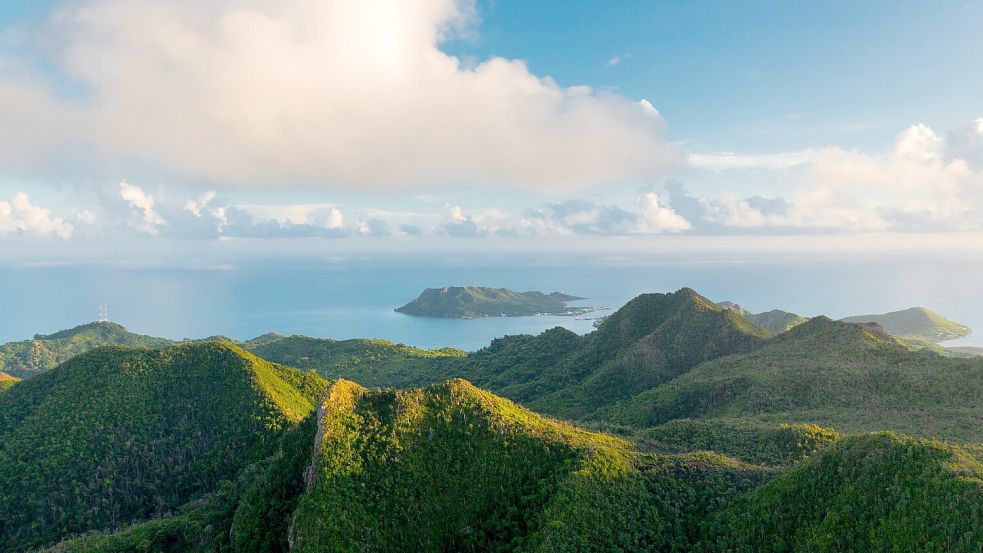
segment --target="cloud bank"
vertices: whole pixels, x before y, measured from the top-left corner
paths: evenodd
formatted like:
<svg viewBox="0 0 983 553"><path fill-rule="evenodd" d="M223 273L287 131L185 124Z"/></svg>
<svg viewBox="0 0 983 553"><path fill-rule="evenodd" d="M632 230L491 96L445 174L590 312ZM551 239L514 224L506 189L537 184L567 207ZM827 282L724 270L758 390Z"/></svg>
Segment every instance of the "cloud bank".
<svg viewBox="0 0 983 553"><path fill-rule="evenodd" d="M473 0L269 0L190 2L175 0L82 0L65 4L38 34L54 74L36 70L33 58L0 57L0 119L28 132L0 139L0 159L11 164L40 166L71 149L107 162L139 162L188 179L228 185L317 185L365 190L420 186L472 184L517 186L538 191L564 192L629 179L652 180L683 158L663 137L664 120L650 103L584 87L562 87L548 77L532 74L524 62L496 57L472 66L441 51L440 43L466 33L477 17ZM41 50L26 32L22 47L37 56Z"/></svg>

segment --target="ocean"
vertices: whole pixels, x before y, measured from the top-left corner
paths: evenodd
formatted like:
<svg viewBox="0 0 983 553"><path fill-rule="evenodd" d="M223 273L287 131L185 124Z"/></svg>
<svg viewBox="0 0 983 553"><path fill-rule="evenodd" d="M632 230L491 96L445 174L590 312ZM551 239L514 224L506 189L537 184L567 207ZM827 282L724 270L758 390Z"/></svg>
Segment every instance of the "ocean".
<svg viewBox="0 0 983 553"><path fill-rule="evenodd" d="M21 340L95 320L98 306L107 305L110 318L135 332L176 339L223 335L244 340L270 331L338 339L362 337L381 338L426 348L449 346L475 351L502 335L537 333L559 325L582 334L591 331L593 321L553 316L461 320L418 318L393 312L427 287L472 284L525 290L560 291L590 298L580 304L616 309L640 293L673 291L686 285L715 301L731 300L755 312L779 308L810 316L824 314L834 318L923 306L978 330L973 336L944 345L983 345L983 307L978 286L983 280L983 261L896 259L869 260L824 260L690 261L677 259L636 264L621 262L609 265L571 261L547 264L353 261L345 262L266 259L199 269L81 265L0 265L0 342Z"/></svg>

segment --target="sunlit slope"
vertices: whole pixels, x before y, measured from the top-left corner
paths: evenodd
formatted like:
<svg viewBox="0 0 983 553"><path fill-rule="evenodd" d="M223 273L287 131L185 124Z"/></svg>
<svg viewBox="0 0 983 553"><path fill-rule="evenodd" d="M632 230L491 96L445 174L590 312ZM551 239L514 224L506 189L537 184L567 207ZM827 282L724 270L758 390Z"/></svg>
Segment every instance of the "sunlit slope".
<svg viewBox="0 0 983 553"><path fill-rule="evenodd" d="M439 360L464 358L465 352L451 348L428 350L395 343L387 340L367 339L336 340L312 338L304 336L279 336L269 335L241 344L245 348L264 359L303 369L315 370L318 374L328 379L345 378L366 386L384 386L407 387L423 385L440 379L432 373L431 365Z"/></svg>
<svg viewBox="0 0 983 553"><path fill-rule="evenodd" d="M750 353L725 357L701 365L665 385L640 394L626 402L598 413L596 418L641 427L655 426L679 418L746 417L772 422L813 422L848 431L895 430L911 434L969 442L983 441L983 360L945 358L927 351L918 351L874 325L849 324L818 317L772 339L767 345Z"/></svg>
<svg viewBox="0 0 983 553"><path fill-rule="evenodd" d="M211 491L220 480L233 480L242 468L271 454L284 431L309 415L326 383L315 375L275 366L226 343L195 343L157 351L115 347L101 348L80 356L36 378L18 384L0 396L0 516L0 549L19 551L75 532L122 527L129 523L167 514L191 499Z"/></svg>
<svg viewBox="0 0 983 553"><path fill-rule="evenodd" d="M871 322L879 324L890 334L912 341L922 343L932 343L964 337L970 335L971 329L967 326L951 321L924 307L915 307L904 310L875 315L866 315L847 317L841 321L857 323Z"/></svg>
<svg viewBox="0 0 983 553"><path fill-rule="evenodd" d="M960 449L925 440L919 440L892 434L873 434L847 438L831 446L775 480L751 492L712 517L705 526L703 551L766 552L811 552L820 551L855 552L892 551L903 552L976 553L983 550L983 466Z"/></svg>
<svg viewBox="0 0 983 553"><path fill-rule="evenodd" d="M54 367L81 353L103 346L135 346L151 348L163 348L175 343L169 340L132 333L122 326L112 322L94 322L48 335L37 335L34 339L8 343L0 346L0 369L14 376L29 378Z"/></svg>
<svg viewBox="0 0 983 553"><path fill-rule="evenodd" d="M654 457L637 454L628 442L547 419L456 379L423 389L370 391L344 380L333 385L321 409L316 455L291 529L294 551L513 551L642 550L682 540L699 516L760 479L757 471L719 457Z"/></svg>

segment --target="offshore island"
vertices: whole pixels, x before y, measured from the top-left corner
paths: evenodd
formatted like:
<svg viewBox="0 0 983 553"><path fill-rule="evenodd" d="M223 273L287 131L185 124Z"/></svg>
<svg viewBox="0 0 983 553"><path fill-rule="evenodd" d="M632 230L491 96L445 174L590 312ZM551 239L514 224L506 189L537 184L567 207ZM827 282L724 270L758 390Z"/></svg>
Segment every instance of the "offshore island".
<svg viewBox="0 0 983 553"><path fill-rule="evenodd" d="M394 311L408 315L427 317L469 319L485 317L511 317L543 315L578 316L593 312L600 308L587 306L569 307L566 303L588 299L559 292L546 293L539 291L519 292L504 288L497 288L474 286L461 287L449 286L447 287L426 289L416 298Z"/></svg>

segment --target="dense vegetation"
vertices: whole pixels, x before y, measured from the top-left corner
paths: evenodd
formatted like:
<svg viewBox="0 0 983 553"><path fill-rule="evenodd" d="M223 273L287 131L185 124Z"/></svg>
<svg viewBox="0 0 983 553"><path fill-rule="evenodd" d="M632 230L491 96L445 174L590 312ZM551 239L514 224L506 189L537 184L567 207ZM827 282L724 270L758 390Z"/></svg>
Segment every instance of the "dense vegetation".
<svg viewBox="0 0 983 553"><path fill-rule="evenodd" d="M333 385L323 406L316 459L294 520L292 539L295 551L530 551L641 550L685 548L703 515L759 481L762 472L718 456L669 457L640 455L625 441L551 421L461 381L451 381L424 389L370 391L342 380Z"/></svg>
<svg viewBox="0 0 983 553"><path fill-rule="evenodd" d="M665 385L647 391L596 414L596 418L638 427L649 427L680 418L742 417L775 423L810 422L847 431L895 430L910 434L966 442L983 442L983 361L942 357L928 351L917 351L874 325L849 324L818 317L777 337L754 352L721 358L701 365Z"/></svg>
<svg viewBox="0 0 983 553"><path fill-rule="evenodd" d="M642 448L667 453L678 453L696 451L715 451L750 463L781 467L791 466L813 454L841 437L835 430L812 424L773 424L744 419L717 418L713 419L678 419L638 432L633 436Z"/></svg>
<svg viewBox="0 0 983 553"><path fill-rule="evenodd" d="M451 348L428 350L376 339L331 340L297 336L284 337L268 335L243 343L243 347L264 359L303 369L316 371L321 376L329 379L344 378L355 381L365 386L380 386L413 387L428 382L429 368L435 360L463 358L466 352Z"/></svg>
<svg viewBox="0 0 983 553"><path fill-rule="evenodd" d="M977 552L983 549L983 466L959 449L926 440L918 440L891 434L871 434L842 440L775 480L748 494L713 516L705 525L704 549L708 551L763 552L865 551L892 552Z"/></svg>
<svg viewBox="0 0 983 553"><path fill-rule="evenodd" d="M861 323L877 323L889 333L914 343L934 343L968 336L971 332L970 328L947 319L923 307L914 307L905 310L876 315L866 315L843 318L842 322Z"/></svg>
<svg viewBox="0 0 983 553"><path fill-rule="evenodd" d="M558 292L547 294L538 291L526 292L518 292L505 288L494 288L474 286L426 289L415 299L394 311L416 316L468 319L482 317L515 316L525 316L541 314L577 314L587 312L593 308L570 308L566 304L573 301L587 299Z"/></svg>
<svg viewBox="0 0 983 553"><path fill-rule="evenodd" d="M8 343L0 346L0 370L20 378L29 378L52 368L76 355L89 351L97 347L112 345L160 348L174 344L169 340L131 333L125 328L112 322L97 322L83 325L48 335L36 335L33 339Z"/></svg>
<svg viewBox="0 0 983 553"><path fill-rule="evenodd" d="M311 412L326 383L316 376L272 365L230 345L209 343L177 346L159 351L116 347L102 348L76 357L59 368L15 386L0 396L0 499L0 549L19 550L49 542L64 534L119 527L137 521L169 514L187 501L213 490L220 481L232 479L243 467L271 455L284 429L294 425Z"/></svg>
<svg viewBox="0 0 983 553"><path fill-rule="evenodd" d="M585 417L598 409L670 381L702 362L733 353L751 351L766 340L769 333L749 322L734 310L721 308L690 289L686 288L670 294L642 294L605 319L596 331L581 337L559 327L535 337L521 336L502 339L458 362L439 365L445 376L460 376L481 386L527 405L537 411L567 418Z"/></svg>

